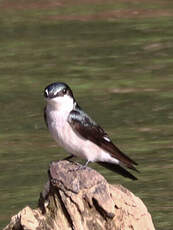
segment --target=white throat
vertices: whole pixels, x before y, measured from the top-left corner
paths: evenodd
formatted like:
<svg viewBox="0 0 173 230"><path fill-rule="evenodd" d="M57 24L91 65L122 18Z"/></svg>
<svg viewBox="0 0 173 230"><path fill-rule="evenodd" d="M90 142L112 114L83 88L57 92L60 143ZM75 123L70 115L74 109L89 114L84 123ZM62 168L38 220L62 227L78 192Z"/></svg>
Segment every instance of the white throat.
<svg viewBox="0 0 173 230"><path fill-rule="evenodd" d="M73 110L73 106L74 102L73 98L68 95L63 95L65 96L54 97L56 98L47 99L47 106L48 106L50 110L55 110L61 112L71 112L69 111Z"/></svg>

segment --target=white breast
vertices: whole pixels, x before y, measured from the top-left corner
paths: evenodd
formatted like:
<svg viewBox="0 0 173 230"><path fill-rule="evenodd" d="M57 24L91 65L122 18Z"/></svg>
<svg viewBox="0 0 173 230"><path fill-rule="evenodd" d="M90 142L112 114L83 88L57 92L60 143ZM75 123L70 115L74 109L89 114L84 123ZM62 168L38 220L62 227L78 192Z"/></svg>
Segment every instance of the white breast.
<svg viewBox="0 0 173 230"><path fill-rule="evenodd" d="M67 150L67 151L76 155L80 155L81 149L81 142L83 145L86 140L85 140L79 137L72 129L67 120L69 112L65 111L62 111L60 112L56 110L50 110L47 112L48 120L48 124L49 130L55 141L61 146Z"/></svg>
<svg viewBox="0 0 173 230"><path fill-rule="evenodd" d="M80 157L88 160L92 162L97 161L112 161L112 158L109 153L106 152L98 146L92 142L82 137L74 131L68 122L68 118L69 112L74 108L68 104L70 106L63 108L59 109L54 105L56 104L48 104L46 110L48 126L50 132L55 141L66 150L70 153Z"/></svg>

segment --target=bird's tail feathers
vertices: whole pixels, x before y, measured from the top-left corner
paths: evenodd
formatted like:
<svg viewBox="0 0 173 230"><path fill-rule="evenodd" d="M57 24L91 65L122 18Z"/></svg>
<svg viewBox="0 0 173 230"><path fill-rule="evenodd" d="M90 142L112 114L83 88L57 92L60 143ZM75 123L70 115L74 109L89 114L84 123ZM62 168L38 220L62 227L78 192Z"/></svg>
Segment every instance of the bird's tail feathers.
<svg viewBox="0 0 173 230"><path fill-rule="evenodd" d="M127 164L122 164L122 167L125 166L128 168L137 172L140 173L137 169L138 168L134 167L131 163L125 163ZM120 164L121 166L121 163Z"/></svg>
<svg viewBox="0 0 173 230"><path fill-rule="evenodd" d="M118 173L123 176L129 178L133 180L137 180L138 179L123 167L117 164L106 162L97 162L98 164L114 172ZM136 171L138 171L134 166L130 169L132 169Z"/></svg>

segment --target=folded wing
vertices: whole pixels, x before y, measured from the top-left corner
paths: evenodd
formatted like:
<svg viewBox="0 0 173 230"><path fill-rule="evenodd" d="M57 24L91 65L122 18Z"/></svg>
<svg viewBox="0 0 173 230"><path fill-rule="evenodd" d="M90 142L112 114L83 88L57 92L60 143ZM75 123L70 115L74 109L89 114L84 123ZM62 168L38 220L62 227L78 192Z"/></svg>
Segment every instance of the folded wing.
<svg viewBox="0 0 173 230"><path fill-rule="evenodd" d="M114 145L109 137L100 126L95 123L88 115L81 110L72 110L69 115L68 120L69 124L70 124L74 131L84 138L89 140L93 142L100 147L106 151L111 154L111 156L119 160L127 167L136 171L138 170L133 166L138 164L137 163L122 152Z"/></svg>

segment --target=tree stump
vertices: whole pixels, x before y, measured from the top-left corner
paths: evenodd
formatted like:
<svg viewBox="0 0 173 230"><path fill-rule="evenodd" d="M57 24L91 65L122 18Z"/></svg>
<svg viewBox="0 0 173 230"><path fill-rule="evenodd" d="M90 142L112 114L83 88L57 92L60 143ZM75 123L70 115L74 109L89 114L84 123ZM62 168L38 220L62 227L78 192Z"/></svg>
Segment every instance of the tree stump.
<svg viewBox="0 0 173 230"><path fill-rule="evenodd" d="M104 177L94 170L90 168L76 170L79 166L74 163L66 161L52 162L49 169L49 180L45 186L44 191L40 194L39 205L38 209L31 209L30 207L26 207L16 215L12 217L10 223L3 230L83 230L154 230L154 226L152 222L151 216L143 202L137 197L121 185L111 185L106 181Z"/></svg>

